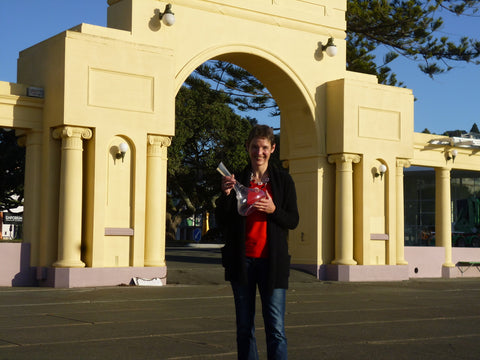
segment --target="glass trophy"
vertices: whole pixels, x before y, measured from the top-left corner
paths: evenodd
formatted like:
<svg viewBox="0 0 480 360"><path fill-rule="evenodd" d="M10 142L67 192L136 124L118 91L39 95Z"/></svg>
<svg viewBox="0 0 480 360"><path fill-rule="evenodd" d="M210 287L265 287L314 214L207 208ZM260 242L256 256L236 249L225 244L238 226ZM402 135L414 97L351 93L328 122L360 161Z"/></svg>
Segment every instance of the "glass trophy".
<svg viewBox="0 0 480 360"><path fill-rule="evenodd" d="M266 197L266 193L262 190L257 188L249 188L244 186L237 181L234 186L235 191L237 200L237 209L240 215L247 216L252 213L256 209L252 206L258 201ZM231 173L227 169L221 161L217 168L217 171L224 176L231 176Z"/></svg>

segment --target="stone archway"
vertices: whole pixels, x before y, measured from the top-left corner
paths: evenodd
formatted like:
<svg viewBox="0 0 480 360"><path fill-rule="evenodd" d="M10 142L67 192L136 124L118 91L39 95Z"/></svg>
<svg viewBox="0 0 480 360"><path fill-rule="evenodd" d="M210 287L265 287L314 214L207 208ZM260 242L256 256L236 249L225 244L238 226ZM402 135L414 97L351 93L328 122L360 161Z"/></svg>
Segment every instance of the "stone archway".
<svg viewBox="0 0 480 360"><path fill-rule="evenodd" d="M174 61L175 93L194 69L211 58L231 62L249 71L267 86L281 108L282 145L281 158L287 160L292 176L300 184L298 196L302 217L301 224L291 235L291 247L295 262L317 274L320 264L329 263L333 258L333 212L326 210L333 207L334 168L327 160L326 137L326 81L345 77L344 55L345 20L344 15L346 3L338 3L333 6L326 1L298 2L294 5L273 1L261 1L239 6L235 2L181 1L173 4L176 20L174 26L167 27L162 24L153 27L153 13L164 10L159 2L118 1L112 0L109 9L109 26L127 31L138 41L159 45L170 51ZM334 59L323 56L321 47L329 37L335 37L339 50L338 58ZM132 7L136 16L124 16ZM192 24L202 24L200 29Z"/></svg>

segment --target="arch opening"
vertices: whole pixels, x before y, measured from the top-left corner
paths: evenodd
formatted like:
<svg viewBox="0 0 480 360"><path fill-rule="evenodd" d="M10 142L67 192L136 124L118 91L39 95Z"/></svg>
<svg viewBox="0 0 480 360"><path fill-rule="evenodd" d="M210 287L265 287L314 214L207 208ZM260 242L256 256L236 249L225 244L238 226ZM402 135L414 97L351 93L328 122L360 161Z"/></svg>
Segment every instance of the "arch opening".
<svg viewBox="0 0 480 360"><path fill-rule="evenodd" d="M261 82L268 90L280 110L280 119L277 123L280 130L280 144L279 159L287 161L301 154L318 155L323 147L319 142L318 127L315 121L315 105L313 100L307 96L299 81L295 81L295 74L287 68L276 64L269 59L250 52L226 52L222 54L216 54L205 60L216 60L226 62L244 69ZM205 211L199 221L198 213L191 217L189 224L185 225L188 229L176 231L174 239L195 242L195 231L205 230ZM203 62L192 61L189 65L193 70L189 73L183 71L181 76L182 84ZM214 247L210 252L211 260L210 265L218 266L219 250ZM177 218L177 224L170 213L167 217L167 229L173 230L176 226L180 225ZM167 264L177 260L176 254L179 250L166 251ZM214 222L210 223L213 231L206 235L206 240L214 243L218 240L214 233ZM191 255L185 257L185 261L196 263L195 252L187 251ZM172 233L167 235L167 246L173 240ZM263 118L258 122L273 126ZM245 113L236 112L238 115L245 116ZM256 117L254 112L246 114ZM180 85L177 94L177 102L180 91ZM182 281L178 279L170 279L175 282ZM181 78L177 77L177 85ZM172 142L172 147L175 142L175 137ZM174 276L172 271L169 276ZM185 281L189 281L189 275Z"/></svg>

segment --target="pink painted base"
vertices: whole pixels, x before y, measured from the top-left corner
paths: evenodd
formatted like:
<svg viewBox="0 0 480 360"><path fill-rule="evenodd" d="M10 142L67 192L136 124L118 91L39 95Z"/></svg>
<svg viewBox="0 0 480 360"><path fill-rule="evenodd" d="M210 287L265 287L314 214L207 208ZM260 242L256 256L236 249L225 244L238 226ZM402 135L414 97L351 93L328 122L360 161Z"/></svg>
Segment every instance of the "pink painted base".
<svg viewBox="0 0 480 360"><path fill-rule="evenodd" d="M36 285L35 276L35 268L30 267L30 244L26 243L14 243L0 242L0 286L32 286Z"/></svg>
<svg viewBox="0 0 480 360"><path fill-rule="evenodd" d="M30 266L30 243L14 243L0 242L0 286L44 286L62 288L104 286L115 286L123 284L129 284L135 276L146 279L161 278L163 284L166 284L167 267L141 267L95 268L39 268Z"/></svg>
<svg viewBox="0 0 480 360"><path fill-rule="evenodd" d="M409 278L448 278L471 277L480 277L480 270L475 267L465 268L456 266L452 267L444 267L445 259L445 249L442 247L405 247L405 258L409 266ZM480 262L480 248L466 248L454 247L452 250L452 262L455 266L458 262L467 261L471 261Z"/></svg>
<svg viewBox="0 0 480 360"><path fill-rule="evenodd" d="M408 263L409 269L409 278L442 278L442 266L445 261L445 249L442 247L420 247L416 246L414 247L405 247L404 251L405 255L405 259Z"/></svg>
<svg viewBox="0 0 480 360"><path fill-rule="evenodd" d="M335 281L357 282L370 281L401 281L408 280L408 266L404 265L331 265L327 265L326 269L327 273L327 279Z"/></svg>
<svg viewBox="0 0 480 360"><path fill-rule="evenodd" d="M408 280L408 266L404 265L393 266L387 265L330 265L323 265L319 266L311 265L302 265L294 264L292 267L314 275L320 280L357 282L366 281L399 281Z"/></svg>
<svg viewBox="0 0 480 360"><path fill-rule="evenodd" d="M37 276L40 286L59 288L91 287L102 286L107 286L130 285L133 278L138 277L144 279L160 278L163 285L166 285L166 279L167 269L165 265L164 267L127 267L105 268L39 268L37 272Z"/></svg>
<svg viewBox="0 0 480 360"><path fill-rule="evenodd" d="M443 266L445 262L445 249L442 247L430 247L405 247L405 259L409 265L322 265L318 266L314 265L295 264L291 267L307 272L315 276L320 280L345 281L398 281L407 280L410 278L443 278L480 277L480 267L460 267L455 265L459 262L468 261L480 262L480 248L464 248L456 247L452 248L452 263L456 266L450 267Z"/></svg>

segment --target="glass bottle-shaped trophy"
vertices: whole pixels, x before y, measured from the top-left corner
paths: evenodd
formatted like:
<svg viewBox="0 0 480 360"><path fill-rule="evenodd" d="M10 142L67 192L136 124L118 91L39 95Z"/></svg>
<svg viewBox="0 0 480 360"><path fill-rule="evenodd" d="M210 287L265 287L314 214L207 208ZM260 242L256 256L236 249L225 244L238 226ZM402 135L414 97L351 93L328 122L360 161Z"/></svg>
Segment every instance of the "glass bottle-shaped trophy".
<svg viewBox="0 0 480 360"><path fill-rule="evenodd" d="M253 206L257 201L266 197L266 193L262 190L257 188L249 188L244 186L237 181L234 186L235 191L237 200L237 207L239 214L243 216L247 216L255 210ZM224 176L231 176L231 173L227 169L221 161L217 168L217 171Z"/></svg>

